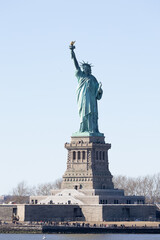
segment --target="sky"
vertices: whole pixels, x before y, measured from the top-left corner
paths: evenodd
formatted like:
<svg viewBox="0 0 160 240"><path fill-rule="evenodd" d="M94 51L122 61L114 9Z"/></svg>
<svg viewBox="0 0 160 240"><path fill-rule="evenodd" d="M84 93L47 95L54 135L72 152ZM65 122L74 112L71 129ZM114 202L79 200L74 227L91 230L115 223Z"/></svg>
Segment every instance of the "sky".
<svg viewBox="0 0 160 240"><path fill-rule="evenodd" d="M20 182L24 181L31 186L43 183L52 182L63 175L66 169L67 151L64 147L65 142L70 142L70 138L73 133L79 130L79 124L78 107L76 101L76 93L77 83L74 66L70 56L69 43L76 39L76 47L75 52L79 63L83 60L93 64L92 74L97 78L98 82L102 82L103 92L103 98L98 102L99 120L99 130L104 133L106 142L113 144L109 154L109 165L112 175L124 175L132 177L151 175L160 172L160 55L160 0L136 0L132 1L124 0L83 0L79 1L67 0L26 0L5 0L0 0L0 7L0 195L11 193L13 188Z"/></svg>

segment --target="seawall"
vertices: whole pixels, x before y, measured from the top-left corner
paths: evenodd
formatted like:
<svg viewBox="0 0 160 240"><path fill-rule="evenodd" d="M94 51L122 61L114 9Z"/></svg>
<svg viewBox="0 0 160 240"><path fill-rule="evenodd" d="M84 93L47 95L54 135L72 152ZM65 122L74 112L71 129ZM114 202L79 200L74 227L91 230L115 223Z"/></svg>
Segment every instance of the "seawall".
<svg viewBox="0 0 160 240"><path fill-rule="evenodd" d="M1 225L0 228L0 233L15 233L34 234L42 234L40 233L49 234L98 234L110 234L108 233L117 234L121 233L126 234L160 234L160 227L135 227L118 226L115 225L111 226L95 227L97 226L82 226L78 225L74 226L65 226L41 225L35 226L37 225L31 226L22 225L20 226L6 225Z"/></svg>

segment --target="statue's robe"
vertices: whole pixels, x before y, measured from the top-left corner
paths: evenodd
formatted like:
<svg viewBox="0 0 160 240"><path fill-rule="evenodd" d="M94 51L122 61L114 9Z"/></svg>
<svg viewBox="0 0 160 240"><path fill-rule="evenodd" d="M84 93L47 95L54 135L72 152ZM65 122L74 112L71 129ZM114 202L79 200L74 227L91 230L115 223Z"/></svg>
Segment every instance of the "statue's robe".
<svg viewBox="0 0 160 240"><path fill-rule="evenodd" d="M98 91L99 85L96 79L93 75L87 75L80 69L76 71L76 76L78 80L77 96L77 100L79 112L80 120L80 132L90 132L94 133L99 132L98 129L98 115L97 100L101 99L102 95L102 91Z"/></svg>

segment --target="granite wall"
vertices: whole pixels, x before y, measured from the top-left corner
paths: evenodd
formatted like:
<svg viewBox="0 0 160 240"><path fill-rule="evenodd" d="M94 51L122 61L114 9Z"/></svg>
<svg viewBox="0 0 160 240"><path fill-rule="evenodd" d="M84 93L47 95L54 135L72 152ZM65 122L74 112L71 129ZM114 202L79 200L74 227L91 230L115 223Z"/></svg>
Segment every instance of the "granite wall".
<svg viewBox="0 0 160 240"><path fill-rule="evenodd" d="M113 205L103 205L103 217L102 217L104 221L119 221L128 220L133 221L137 220L141 221L148 220L155 220L156 218L156 207L155 205L133 204L134 205L126 204L119 204Z"/></svg>

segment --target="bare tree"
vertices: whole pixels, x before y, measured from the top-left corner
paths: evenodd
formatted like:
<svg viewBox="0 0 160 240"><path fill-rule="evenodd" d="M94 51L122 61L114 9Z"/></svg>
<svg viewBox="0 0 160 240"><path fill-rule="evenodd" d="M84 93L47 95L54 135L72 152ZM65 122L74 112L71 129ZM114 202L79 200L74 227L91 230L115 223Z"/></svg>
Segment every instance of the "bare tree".
<svg viewBox="0 0 160 240"><path fill-rule="evenodd" d="M49 195L50 195L50 192L52 188L53 190L54 183L43 183L45 184L40 184L37 186L36 195L46 195L44 196Z"/></svg>
<svg viewBox="0 0 160 240"><path fill-rule="evenodd" d="M115 188L124 189L126 195L139 195L145 196L146 200L146 203L159 203L160 201L160 173L157 174L149 176L151 175L149 175L142 177L136 177L136 178L124 176L122 175L114 176L113 180Z"/></svg>
<svg viewBox="0 0 160 240"><path fill-rule="evenodd" d="M19 203L17 204L21 203L19 204L24 203L28 203L29 201L29 188L26 183L27 182L23 181L19 183L18 184L14 189L13 189L11 194L5 197L5 203Z"/></svg>
<svg viewBox="0 0 160 240"><path fill-rule="evenodd" d="M36 195L50 195L51 190L54 189L60 189L61 187L61 185L62 179L58 179L53 182L41 184L38 185L36 191Z"/></svg>
<svg viewBox="0 0 160 240"><path fill-rule="evenodd" d="M52 189L61 189L62 179L63 178L59 178L55 180L54 183L54 188Z"/></svg>
<svg viewBox="0 0 160 240"><path fill-rule="evenodd" d="M36 186L29 187L25 181L23 181L17 184L17 186L13 189L11 194L7 196L6 195L5 202L7 203L11 202L18 203L28 203L29 201L29 196L34 195L50 195L51 190L54 189L59 189L61 188L61 184L62 180L60 177L59 179L57 179L53 182L40 184Z"/></svg>
<svg viewBox="0 0 160 240"><path fill-rule="evenodd" d="M23 181L19 183L18 184L13 190L12 195L19 196L25 196L29 195L29 188L26 183L27 182Z"/></svg>

